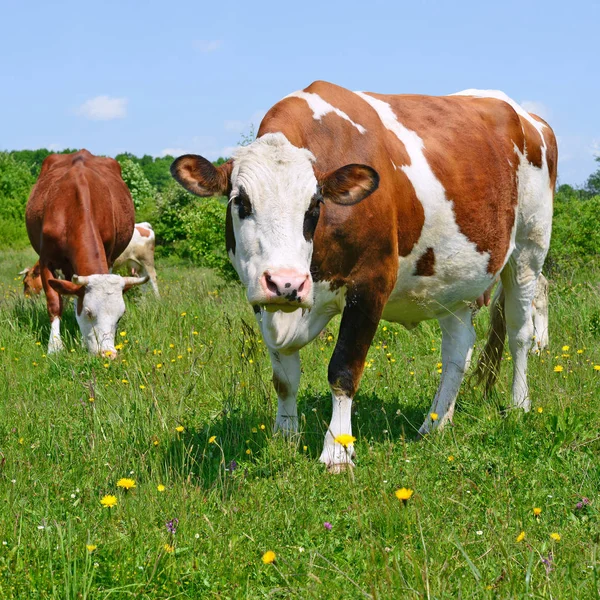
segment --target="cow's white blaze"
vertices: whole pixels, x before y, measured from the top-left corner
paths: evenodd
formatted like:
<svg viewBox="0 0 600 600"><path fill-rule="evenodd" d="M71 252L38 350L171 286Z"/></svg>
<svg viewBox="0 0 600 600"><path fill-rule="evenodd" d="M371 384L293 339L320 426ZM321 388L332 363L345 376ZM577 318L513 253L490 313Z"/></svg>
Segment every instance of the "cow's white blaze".
<svg viewBox="0 0 600 600"><path fill-rule="evenodd" d="M109 352L116 356L116 351L114 343L117 325L119 320L125 312L125 305L123 297L125 282L124 278L118 275L106 274L97 274L86 277L85 293L82 300L78 297L76 303L84 302L81 308L77 305L76 316L82 335L83 341L89 352L98 354Z"/></svg>
<svg viewBox="0 0 600 600"><path fill-rule="evenodd" d="M262 136L251 144L236 151L231 179L232 189L230 207L236 244L235 253L230 252L230 258L247 290L247 296L250 303L259 305L269 303L261 280L265 273L275 273L283 270L307 275L310 288L310 266L313 248L312 242L305 239L303 232L305 214L317 189L317 182L313 168L314 156L307 150L293 146L282 133L275 133ZM252 213L241 219L233 201L242 188L250 199ZM298 303L294 303L290 308L311 307L313 301L311 292Z"/></svg>
<svg viewBox="0 0 600 600"><path fill-rule="evenodd" d="M328 113L334 113L350 123L363 135L367 130L361 125L353 121L346 113L330 104L323 99L318 94L301 91L297 91L287 96L287 98L296 97L305 100L308 104L313 113L314 119L319 120Z"/></svg>
<svg viewBox="0 0 600 600"><path fill-rule="evenodd" d="M376 111L384 126L402 142L410 158L410 164L396 168L404 172L413 186L424 211L424 224L418 241L408 256L399 258L397 284L389 299L383 315L384 319L400 322L410 326L428 318L434 318L454 309L457 302L462 303L465 298L476 298L494 279L487 271L490 254L478 252L476 245L461 232L456 221L452 202L446 196L445 189L433 172L424 154L424 143L420 136L400 123L389 104L362 92L355 92ZM435 275L430 277L414 276L416 262L429 248L433 248L436 258Z"/></svg>

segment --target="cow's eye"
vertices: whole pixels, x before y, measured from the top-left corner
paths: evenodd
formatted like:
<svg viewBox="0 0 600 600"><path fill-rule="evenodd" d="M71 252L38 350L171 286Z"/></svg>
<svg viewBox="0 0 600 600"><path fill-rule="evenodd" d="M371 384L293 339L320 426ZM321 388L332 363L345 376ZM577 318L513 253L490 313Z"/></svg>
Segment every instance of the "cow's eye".
<svg viewBox="0 0 600 600"><path fill-rule="evenodd" d="M252 206L249 198L244 188L239 188L238 194L233 199L233 203L238 210L239 219L243 219L249 216L252 212Z"/></svg>
<svg viewBox="0 0 600 600"><path fill-rule="evenodd" d="M316 228L320 214L320 207L323 202L322 196L318 193L313 196L313 197L304 217L303 232L304 236L307 241L312 241Z"/></svg>

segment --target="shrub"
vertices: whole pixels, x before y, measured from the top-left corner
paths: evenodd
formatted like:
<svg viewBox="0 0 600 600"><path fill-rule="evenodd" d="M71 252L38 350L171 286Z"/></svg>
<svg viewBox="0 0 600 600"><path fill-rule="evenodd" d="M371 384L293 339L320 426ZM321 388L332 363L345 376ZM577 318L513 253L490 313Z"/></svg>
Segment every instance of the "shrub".
<svg viewBox="0 0 600 600"><path fill-rule="evenodd" d="M0 152L0 247L6 247L25 246L28 241L25 225L25 209L31 188L35 180L28 166L14 158L6 152Z"/></svg>
<svg viewBox="0 0 600 600"><path fill-rule="evenodd" d="M186 236L186 240L182 250L198 265L214 269L220 273L226 280L236 279L237 275L228 257L225 238L225 228L227 204L223 199L213 198L206 198L186 209L183 215L183 226Z"/></svg>
<svg viewBox="0 0 600 600"><path fill-rule="evenodd" d="M600 196L587 198L571 194L564 194L559 191L555 197L553 227L551 244L547 262L547 270L552 272L574 270L586 265L597 263L600 258L600 229L597 224L600 213Z"/></svg>

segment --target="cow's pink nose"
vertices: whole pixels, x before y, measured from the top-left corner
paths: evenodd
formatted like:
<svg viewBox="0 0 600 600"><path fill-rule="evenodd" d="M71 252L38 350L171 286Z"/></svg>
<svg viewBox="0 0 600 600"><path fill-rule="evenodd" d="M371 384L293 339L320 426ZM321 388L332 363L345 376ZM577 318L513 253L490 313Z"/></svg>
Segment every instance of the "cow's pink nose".
<svg viewBox="0 0 600 600"><path fill-rule="evenodd" d="M273 300L277 299L300 303L305 299L310 290L311 284L309 274L300 272L290 269L283 269L271 272L267 271L263 274L261 283L266 293L267 299Z"/></svg>

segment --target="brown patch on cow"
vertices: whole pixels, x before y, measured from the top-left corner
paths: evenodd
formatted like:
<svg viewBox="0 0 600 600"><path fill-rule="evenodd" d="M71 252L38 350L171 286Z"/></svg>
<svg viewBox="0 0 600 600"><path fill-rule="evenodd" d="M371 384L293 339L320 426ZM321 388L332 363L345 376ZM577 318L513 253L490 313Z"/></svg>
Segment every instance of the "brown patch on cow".
<svg viewBox="0 0 600 600"><path fill-rule="evenodd" d="M546 126L542 129L542 133L546 146L546 161L548 168L552 190L554 190L556 185L557 173L558 151L556 138L552 129L546 121L540 117L534 114L530 115L537 121Z"/></svg>
<svg viewBox="0 0 600 600"><path fill-rule="evenodd" d="M413 275L418 276L433 276L435 273L435 255L433 247L428 247L424 254L420 257L416 263L415 268Z"/></svg>
<svg viewBox="0 0 600 600"><path fill-rule="evenodd" d="M278 376L273 372L273 379L272 379L275 390L279 398L287 398L289 393L289 388L287 384L277 377Z"/></svg>
<svg viewBox="0 0 600 600"><path fill-rule="evenodd" d="M518 196L514 144L523 149L525 143L519 117L507 103L494 99L457 96L445 97L411 96L389 96L369 94L390 104L400 123L420 136L423 140L425 156L434 174L444 187L447 199L452 202L457 224L463 234L475 244L479 252L489 254L488 271L495 274L503 266L509 247Z"/></svg>
<svg viewBox="0 0 600 600"><path fill-rule="evenodd" d="M526 156L529 163L538 168L542 168L542 137L536 128L525 118L520 118L523 128L523 132L525 139Z"/></svg>
<svg viewBox="0 0 600 600"><path fill-rule="evenodd" d="M151 231L144 227L140 226L135 226L136 229L142 237L150 237L151 235Z"/></svg>

